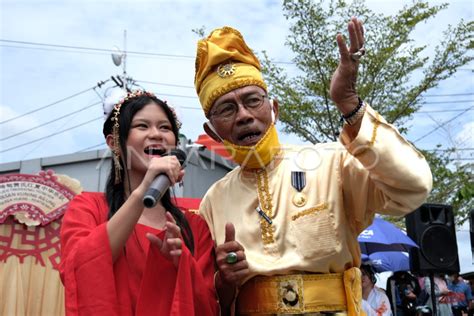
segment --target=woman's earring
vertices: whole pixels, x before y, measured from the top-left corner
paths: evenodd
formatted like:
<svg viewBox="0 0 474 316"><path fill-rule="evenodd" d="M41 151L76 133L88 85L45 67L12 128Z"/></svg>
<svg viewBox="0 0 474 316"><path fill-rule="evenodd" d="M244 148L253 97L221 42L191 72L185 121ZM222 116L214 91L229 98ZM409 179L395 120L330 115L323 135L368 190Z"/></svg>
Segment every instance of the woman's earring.
<svg viewBox="0 0 474 316"><path fill-rule="evenodd" d="M115 181L114 181L116 185L122 182L121 175L122 167L120 163L120 137L119 135L120 131L119 118L120 108L124 102L115 105L115 113L111 120L115 123L112 128L112 144L113 148L112 153L113 157L112 158L114 162L115 174Z"/></svg>
<svg viewBox="0 0 474 316"><path fill-rule="evenodd" d="M122 168L120 162L120 155L115 149L113 152L114 165L115 173L115 184L117 184L121 183L122 179L121 178L121 172Z"/></svg>

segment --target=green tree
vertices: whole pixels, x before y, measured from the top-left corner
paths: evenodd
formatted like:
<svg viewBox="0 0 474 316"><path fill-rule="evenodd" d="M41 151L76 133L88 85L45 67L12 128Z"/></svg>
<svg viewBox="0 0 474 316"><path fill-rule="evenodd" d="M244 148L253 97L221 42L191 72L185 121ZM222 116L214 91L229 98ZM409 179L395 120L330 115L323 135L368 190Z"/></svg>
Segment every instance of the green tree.
<svg viewBox="0 0 474 316"><path fill-rule="evenodd" d="M356 0L350 3L342 0L284 0L283 4L284 16L291 22L290 33L286 42L296 56L293 61L298 70L299 75L291 77L280 67L271 61L267 54L263 52L262 64L266 78L272 93L281 103L279 120L283 123L284 132L297 134L301 139L313 143L336 140L341 126L340 115L329 96L329 87L332 74L337 66L339 58L335 36L338 31L345 30L349 17L356 16L363 20L366 32L366 43L367 55L361 60L357 87L360 97L369 103L383 116L403 133L407 132L407 123L422 105L423 94L436 87L460 68L472 61L474 22L461 21L455 26L448 25L443 35L443 39L435 48L436 59L421 56L426 46L417 46L409 36L418 24L432 18L441 10L446 8L447 4L430 6L428 2L416 1L404 7L393 16L386 16L372 12L362 0ZM434 177L434 188L428 202L453 203L458 224L466 220L467 212L473 207L473 186L472 171L465 165L452 164L449 151L424 153L432 169Z"/></svg>

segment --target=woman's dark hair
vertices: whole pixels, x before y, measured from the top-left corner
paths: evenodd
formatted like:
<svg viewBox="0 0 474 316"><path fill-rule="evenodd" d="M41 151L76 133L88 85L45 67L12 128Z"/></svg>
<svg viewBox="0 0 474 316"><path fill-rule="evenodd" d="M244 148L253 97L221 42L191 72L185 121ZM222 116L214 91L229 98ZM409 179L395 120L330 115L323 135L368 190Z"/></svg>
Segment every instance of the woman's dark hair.
<svg viewBox="0 0 474 316"><path fill-rule="evenodd" d="M373 284L374 284L378 281L377 280L375 276L376 273L374 268L372 265L368 264L362 264L360 268L362 271L366 273Z"/></svg>
<svg viewBox="0 0 474 316"><path fill-rule="evenodd" d="M176 145L179 139L179 130L177 121L172 111L167 104L154 96L147 94L143 94L136 97L133 97L125 101L120 108L119 121L119 133L120 147L122 156L120 160L121 168L121 179L123 180L116 184L115 167L115 160L111 158L111 168L106 186L106 197L109 207L109 211L108 218L110 219L125 202L125 190L124 181L129 181L126 170L127 166L123 164L128 160L128 154L126 145L132 120L136 113L151 103L154 103L163 110L171 124L173 134L175 135ZM171 198L170 189L168 189L161 199L161 202L166 211L169 211L180 228L182 233L183 239L190 252L194 254L194 240L192 232L188 222L183 213L173 202ZM104 124L103 129L104 138L113 133L112 132L113 123L111 119L115 111L114 109Z"/></svg>

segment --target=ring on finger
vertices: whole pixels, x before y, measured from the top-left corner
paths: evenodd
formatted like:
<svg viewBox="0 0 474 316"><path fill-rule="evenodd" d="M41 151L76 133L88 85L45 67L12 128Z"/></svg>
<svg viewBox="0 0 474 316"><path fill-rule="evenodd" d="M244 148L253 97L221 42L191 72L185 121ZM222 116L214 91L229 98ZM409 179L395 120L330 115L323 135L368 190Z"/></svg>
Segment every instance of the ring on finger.
<svg viewBox="0 0 474 316"><path fill-rule="evenodd" d="M364 56L366 52L364 47L361 47L357 52L350 54L352 60L355 61L359 61L362 57L363 56Z"/></svg>
<svg viewBox="0 0 474 316"><path fill-rule="evenodd" d="M237 262L238 261L237 254L236 252L230 252L226 255L226 259L225 259L228 264L233 264Z"/></svg>

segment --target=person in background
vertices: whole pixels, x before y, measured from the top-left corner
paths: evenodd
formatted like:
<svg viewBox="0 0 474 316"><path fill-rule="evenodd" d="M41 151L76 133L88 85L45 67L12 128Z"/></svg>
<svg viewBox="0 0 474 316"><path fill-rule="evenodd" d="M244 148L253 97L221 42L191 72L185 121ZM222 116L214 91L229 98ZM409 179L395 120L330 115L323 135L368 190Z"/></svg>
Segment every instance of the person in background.
<svg viewBox="0 0 474 316"><path fill-rule="evenodd" d="M106 120L103 127L103 134L112 152L111 167L105 193L93 192L84 192L78 195L70 202L63 218L60 236L61 250L60 276L65 287L66 315L73 315L218 315L218 306L214 283L214 244L205 221L197 215L178 209L174 203L169 189L153 208L145 208L142 200L152 181L160 174L165 174L173 185L185 176L177 156L166 155L177 146L180 124L172 108L149 92L140 90L127 93L121 90L115 97L107 100L105 111Z"/></svg>
<svg viewBox="0 0 474 316"><path fill-rule="evenodd" d="M468 316L474 316L474 303L471 299L471 307L468 311ZM474 293L474 282L471 278L468 282L469 285L471 290L471 293Z"/></svg>
<svg viewBox="0 0 474 316"><path fill-rule="evenodd" d="M450 299L452 306L453 316L461 316L465 313L468 313L468 310L472 308L472 295L470 287L458 273L454 273L449 278L448 287L451 292Z"/></svg>
<svg viewBox="0 0 474 316"><path fill-rule="evenodd" d="M445 275L441 274L435 274L434 277L435 302L436 304L437 315L447 316L451 316L453 315L450 302L450 290L449 290L445 279ZM426 292L430 295L430 297L427 302L426 305L433 310L433 300L431 296L431 283L429 277L424 277L424 288Z"/></svg>
<svg viewBox="0 0 474 316"><path fill-rule="evenodd" d="M384 290L379 288L375 285L376 279L375 272L373 268L370 264L361 264L362 280L362 293L363 303L362 305L363 309L367 314L367 316L388 316L392 315L392 313L390 305L389 300Z"/></svg>
<svg viewBox="0 0 474 316"><path fill-rule="evenodd" d="M407 271L397 271L387 279L386 288L386 293L389 298L393 314L397 316L414 316L416 312L417 299L420 292L420 287L417 279Z"/></svg>

